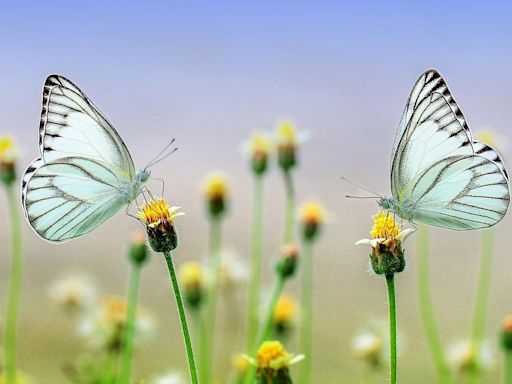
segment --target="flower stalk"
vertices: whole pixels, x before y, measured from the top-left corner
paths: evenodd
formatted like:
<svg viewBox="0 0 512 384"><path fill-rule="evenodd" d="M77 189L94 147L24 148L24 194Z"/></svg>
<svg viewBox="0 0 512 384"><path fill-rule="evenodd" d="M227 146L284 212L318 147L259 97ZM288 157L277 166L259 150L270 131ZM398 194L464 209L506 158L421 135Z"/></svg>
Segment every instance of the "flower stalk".
<svg viewBox="0 0 512 384"><path fill-rule="evenodd" d="M392 274L386 276L386 280L388 296L389 316L389 327L390 349L390 380L391 384L396 384L397 380L397 331L396 308L396 300L394 279L394 275Z"/></svg>

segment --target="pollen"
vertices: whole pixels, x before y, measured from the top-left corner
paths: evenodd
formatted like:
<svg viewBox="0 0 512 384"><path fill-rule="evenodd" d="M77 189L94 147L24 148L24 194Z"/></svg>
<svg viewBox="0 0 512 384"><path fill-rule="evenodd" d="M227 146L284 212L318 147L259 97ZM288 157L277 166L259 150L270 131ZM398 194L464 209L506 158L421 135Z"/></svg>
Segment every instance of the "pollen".
<svg viewBox="0 0 512 384"><path fill-rule="evenodd" d="M387 212L382 211L373 217L374 223L372 229L370 233L372 239L385 238L385 239L394 238L400 233L400 227L396 223L392 214L390 214Z"/></svg>
<svg viewBox="0 0 512 384"><path fill-rule="evenodd" d="M158 225L162 223L172 223L177 216L183 215L182 211L178 213L179 207L170 207L164 199L160 198L154 198L144 204L138 214L140 219L145 225L150 227Z"/></svg>
<svg viewBox="0 0 512 384"><path fill-rule="evenodd" d="M265 341L260 347L258 351L257 362L257 366L260 368L269 368L274 370L278 370L284 368L288 366L291 359L291 355L287 352L283 345L278 341Z"/></svg>

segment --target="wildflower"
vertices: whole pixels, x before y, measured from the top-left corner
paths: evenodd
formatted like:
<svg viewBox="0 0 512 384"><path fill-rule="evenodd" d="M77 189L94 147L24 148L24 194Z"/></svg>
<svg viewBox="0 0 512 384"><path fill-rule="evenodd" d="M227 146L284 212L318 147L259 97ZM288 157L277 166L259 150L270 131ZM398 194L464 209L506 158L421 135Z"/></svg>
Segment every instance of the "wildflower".
<svg viewBox="0 0 512 384"><path fill-rule="evenodd" d="M245 356L241 354L238 354L233 356L232 360L232 364L235 371L237 377L244 377L248 371L249 366L249 362Z"/></svg>
<svg viewBox="0 0 512 384"><path fill-rule="evenodd" d="M289 374L289 367L304 359L304 355L294 355L289 353L279 341L265 341L260 345L256 359L248 358L249 362L257 367L257 374L261 383L292 383Z"/></svg>
<svg viewBox="0 0 512 384"><path fill-rule="evenodd" d="M148 250L146 244L146 239L144 234L141 230L133 233L129 251L129 257L130 261L136 265L140 265L144 263L148 260Z"/></svg>
<svg viewBox="0 0 512 384"><path fill-rule="evenodd" d="M167 373L156 377L152 380L151 380L150 384L185 384L185 379L184 379L182 374L178 372L174 371L171 371Z"/></svg>
<svg viewBox="0 0 512 384"><path fill-rule="evenodd" d="M448 359L454 370L460 374L467 374L477 369L490 369L494 364L494 358L490 343L484 342L481 346L478 353L473 344L470 340L463 340L453 343L448 350Z"/></svg>
<svg viewBox="0 0 512 384"><path fill-rule="evenodd" d="M229 193L228 183L225 175L220 172L212 172L207 175L203 182L203 192L206 198L208 211L211 216L215 218L222 216L226 212L227 200Z"/></svg>
<svg viewBox="0 0 512 384"><path fill-rule="evenodd" d="M486 130L481 130L475 133L476 140L484 143L490 146L496 150L502 151L505 144L505 140L499 135L491 129L484 129Z"/></svg>
<svg viewBox="0 0 512 384"><path fill-rule="evenodd" d="M6 136L0 136L0 181L6 185L11 185L16 179L16 174L15 170L16 162L19 156L19 150L17 145L13 138Z"/></svg>
<svg viewBox="0 0 512 384"><path fill-rule="evenodd" d="M286 172L287 172L297 165L297 156L296 151L298 146L303 140L303 135L297 132L295 125L293 122L286 120L278 123L276 129L276 136L279 166Z"/></svg>
<svg viewBox="0 0 512 384"><path fill-rule="evenodd" d="M313 241L318 235L322 227L325 222L327 214L325 208L321 203L314 201L308 201L301 206L299 212L299 219L302 229L302 235L305 240L309 241Z"/></svg>
<svg viewBox="0 0 512 384"><path fill-rule="evenodd" d="M376 329L369 328L357 334L352 343L352 350L355 357L368 363L369 366L375 368L380 367L383 362L385 350L385 341L384 334L376 331Z"/></svg>
<svg viewBox="0 0 512 384"><path fill-rule="evenodd" d="M252 134L250 139L246 145L246 150L250 158L253 172L257 175L262 175L267 169L269 156L272 150L272 144L270 139L266 133L257 132Z"/></svg>
<svg viewBox="0 0 512 384"><path fill-rule="evenodd" d="M402 243L415 229L408 229L402 230L396 223L392 214L382 211L378 214L373 216L374 223L370 234L372 239L362 239L355 244L369 244L372 248L372 252L370 255L371 264L372 268L376 274L384 274L391 277L394 273L402 272L405 267L405 263L404 252L402 247Z"/></svg>
<svg viewBox="0 0 512 384"><path fill-rule="evenodd" d="M281 249L281 256L276 265L276 270L279 276L284 279L288 279L294 275L297 269L298 260L299 256L299 249L296 244L292 243L284 246Z"/></svg>
<svg viewBox="0 0 512 384"><path fill-rule="evenodd" d="M297 303L294 298L288 295L284 294L279 298L274 309L273 318L274 327L279 334L285 333L286 331L290 329L297 313Z"/></svg>
<svg viewBox="0 0 512 384"><path fill-rule="evenodd" d="M512 351L512 315L508 315L504 320L502 324L501 331L501 344L503 348L507 351Z"/></svg>
<svg viewBox="0 0 512 384"><path fill-rule="evenodd" d="M221 260L219 274L220 283L223 288L228 289L245 284L247 282L249 274L248 266L234 250L223 250L221 254Z"/></svg>
<svg viewBox="0 0 512 384"><path fill-rule="evenodd" d="M104 348L109 351L118 351L122 345L123 341L124 330L126 326L128 311L128 305L124 298L116 296L106 296L100 302L96 309L88 316L84 319L80 325L80 331L83 336L88 338L91 343L97 347ZM136 338L142 338L152 333L155 327L155 322L153 317L144 310L140 309L136 313L135 330Z"/></svg>
<svg viewBox="0 0 512 384"><path fill-rule="evenodd" d="M97 295L95 287L91 280L84 276L69 276L58 280L50 287L48 292L51 299L53 299L59 306L68 311L74 311L89 308L96 300Z"/></svg>
<svg viewBox="0 0 512 384"><path fill-rule="evenodd" d="M188 305L193 309L199 308L203 301L206 289L206 281L203 264L193 261L188 261L181 265L178 271L179 280L183 290L183 296Z"/></svg>
<svg viewBox="0 0 512 384"><path fill-rule="evenodd" d="M144 204L138 214L141 221L145 226L148 236L149 244L155 252L169 252L175 249L178 244L178 238L174 223L174 219L185 214L181 212L176 212L181 208L174 206L170 207L162 198L154 198Z"/></svg>

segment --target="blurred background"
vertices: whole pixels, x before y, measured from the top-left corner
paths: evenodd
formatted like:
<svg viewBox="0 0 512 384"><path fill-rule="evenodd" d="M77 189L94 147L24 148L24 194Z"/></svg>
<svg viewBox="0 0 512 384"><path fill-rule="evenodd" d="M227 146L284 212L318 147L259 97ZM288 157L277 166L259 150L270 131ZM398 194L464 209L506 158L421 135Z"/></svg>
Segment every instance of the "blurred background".
<svg viewBox="0 0 512 384"><path fill-rule="evenodd" d="M512 2L395 2L261 1L256 3L220 1L171 2L167 1L119 2L20 1L3 4L0 16L0 110L2 117L0 132L14 135L22 148L19 172L38 154L38 131L43 81L49 73L63 74L77 83L109 118L127 144L140 169L172 138L176 138L179 151L152 169L152 175L166 180L165 198L172 204L181 206L187 215L177 221L182 243L175 254L177 262L205 258L208 230L200 188L201 179L212 169L226 172L232 188L230 213L224 227L225 244L244 260L248 259L252 184L247 161L243 155L242 144L254 129L272 130L278 119L289 118L310 135L300 150L300 167L296 173L298 201L313 197L326 204L331 217L315 254L315 383L359 382L365 367L352 356L351 341L362 325L374 318L387 318L385 282L369 272L367 250L353 243L367 236L377 206L372 200L345 199L345 193L361 193L339 179L342 174L383 194L389 194L389 160L394 134L411 88L422 70L435 66L445 77L473 131L490 128L510 140ZM102 293L124 294L128 270L126 254L131 232L140 228L136 221L121 213L88 236L59 246L42 242L24 222L25 268L20 326L20 365L41 383L65 383L61 368L85 348L82 339L76 335L75 327L47 296L48 287L58 278L74 272L92 276ZM433 295L443 339L448 343L469 336L478 267L480 235L431 229L431 254ZM186 365L181 336L164 261L156 254L143 272L140 304L155 314L159 327L156 338L139 346L135 358L135 377L144 378L172 368L185 370ZM417 303L414 239L407 242L408 269L397 277L398 317L402 337L399 376L403 383L434 383L434 371L424 338ZM496 228L495 258L487 331L491 344L497 349L497 332L504 316L512 311L510 276L512 219L509 214ZM268 287L273 280L272 268L284 218L284 190L281 176L273 166L265 190L265 253ZM221 306L220 339L235 340L243 346L243 316L238 320L226 307L226 299ZM0 226L0 293L7 292L9 233L6 220ZM239 311L245 313L245 288L241 286L237 296ZM495 369L486 377L486 383L498 382L499 355ZM0 214L6 218L5 198L0 194ZM504 149L505 161L511 157L511 145ZM149 185L158 192L158 182Z"/></svg>

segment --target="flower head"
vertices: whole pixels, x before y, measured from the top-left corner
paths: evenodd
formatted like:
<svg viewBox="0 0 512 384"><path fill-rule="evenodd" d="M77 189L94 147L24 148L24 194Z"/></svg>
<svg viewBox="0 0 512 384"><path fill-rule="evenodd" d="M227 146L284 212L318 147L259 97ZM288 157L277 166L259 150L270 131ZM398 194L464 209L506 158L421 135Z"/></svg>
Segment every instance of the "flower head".
<svg viewBox="0 0 512 384"><path fill-rule="evenodd" d="M302 229L302 234L304 239L312 241L316 238L320 231L326 220L327 214L325 207L319 202L313 200L305 202L300 208L299 211L299 218Z"/></svg>
<svg viewBox="0 0 512 384"><path fill-rule="evenodd" d="M296 150L298 146L303 140L303 135L297 132L296 128L294 123L288 120L285 120L278 123L276 129L276 140L278 155L279 166L286 172L296 166L297 162Z"/></svg>
<svg viewBox="0 0 512 384"><path fill-rule="evenodd" d="M460 374L466 374L478 369L490 369L494 364L494 355L490 343L486 341L481 346L479 351L476 350L471 340L460 340L451 345L448 350L448 360L456 372Z"/></svg>
<svg viewBox="0 0 512 384"><path fill-rule="evenodd" d="M297 269L298 262L299 256L299 247L294 243L289 244L285 245L281 248L281 254L279 259L276 265L276 270L278 274L281 278L286 279L293 277Z"/></svg>
<svg viewBox="0 0 512 384"><path fill-rule="evenodd" d="M297 313L297 303L295 299L289 295L283 294L279 299L276 304L273 315L273 320L274 326L278 333L283 333L290 329L293 322Z"/></svg>
<svg viewBox="0 0 512 384"><path fill-rule="evenodd" d="M481 130L475 133L475 138L479 141L484 143L496 150L502 151L505 144L505 140L498 134L494 130L490 129L484 129L486 130Z"/></svg>
<svg viewBox="0 0 512 384"><path fill-rule="evenodd" d="M198 308L203 301L206 290L206 278L203 264L193 261L188 261L181 265L178 270L178 274L183 293L184 299L191 308Z"/></svg>
<svg viewBox="0 0 512 384"><path fill-rule="evenodd" d="M501 345L504 350L508 351L512 351L512 315L508 315L504 320L502 324L501 331Z"/></svg>
<svg viewBox="0 0 512 384"><path fill-rule="evenodd" d="M149 254L148 249L146 245L146 237L143 231L135 231L132 235L129 251L129 257L130 261L136 265L141 265L145 263L148 259Z"/></svg>
<svg viewBox="0 0 512 384"><path fill-rule="evenodd" d="M372 217L374 222L370 233L371 239L364 239L360 240L355 244L366 244L371 245L372 249L370 257L372 268L376 274L380 274L391 275L398 272L402 272L405 267L405 261L402 243L410 234L414 232L414 229L409 229L401 230L400 226L396 223L393 215L388 212L382 211Z"/></svg>
<svg viewBox="0 0 512 384"><path fill-rule="evenodd" d="M126 301L123 297L115 296L107 296L102 299L97 307L82 322L80 326L80 330L83 336L87 337L92 344L110 351L117 351L121 348L123 341L124 331L126 324L128 312L128 306ZM143 309L138 309L136 316L135 326L136 338L150 334L155 329L155 323L154 318Z"/></svg>
<svg viewBox="0 0 512 384"><path fill-rule="evenodd" d="M249 269L245 260L242 259L238 253L231 249L225 249L221 251L220 260L219 277L222 288L226 290L233 289L244 284L248 281L249 273ZM211 272L214 275L213 265Z"/></svg>
<svg viewBox="0 0 512 384"><path fill-rule="evenodd" d="M174 223L176 217L184 215L184 213L178 211L181 207L169 206L166 201L161 198L154 198L144 204L138 214L140 220L145 225L148 236L149 243L155 252L169 252L176 248L178 244L178 239Z"/></svg>
<svg viewBox="0 0 512 384"><path fill-rule="evenodd" d="M220 217L225 213L229 190L226 176L220 172L212 172L207 175L203 182L203 191L206 198L208 210L209 214L213 217Z"/></svg>
<svg viewBox="0 0 512 384"><path fill-rule="evenodd" d="M249 362L257 367L257 374L261 379L268 380L262 382L281 382L272 380L283 380L282 382L288 382L289 378L289 367L304 359L304 355L294 355L289 353L279 341L265 341L260 345L256 359L248 358Z"/></svg>
<svg viewBox="0 0 512 384"><path fill-rule="evenodd" d="M89 308L96 300L97 295L95 286L90 279L84 276L69 276L58 280L49 287L49 297L58 303L57 304L67 311L74 311Z"/></svg>
<svg viewBox="0 0 512 384"><path fill-rule="evenodd" d="M258 132L254 132L249 140L246 145L246 151L249 155L251 162L253 172L257 175L262 175L267 169L268 159L272 150L272 143L268 135L264 133Z"/></svg>
<svg viewBox="0 0 512 384"><path fill-rule="evenodd" d="M15 169L16 162L19 156L19 149L14 139L8 136L0 136L0 181L7 185L13 184L16 178Z"/></svg>

